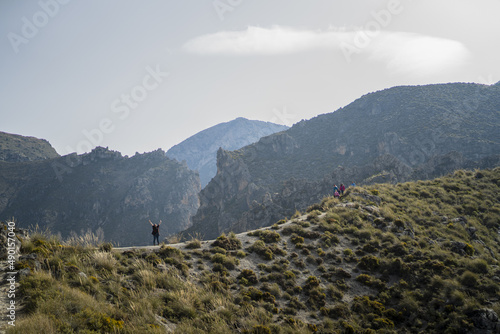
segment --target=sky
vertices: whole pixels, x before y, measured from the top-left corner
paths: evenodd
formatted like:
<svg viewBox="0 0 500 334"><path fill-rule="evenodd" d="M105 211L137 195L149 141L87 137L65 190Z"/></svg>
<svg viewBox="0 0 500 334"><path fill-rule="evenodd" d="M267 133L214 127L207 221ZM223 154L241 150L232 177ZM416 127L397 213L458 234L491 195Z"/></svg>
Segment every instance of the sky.
<svg viewBox="0 0 500 334"><path fill-rule="evenodd" d="M333 0L150 0L146 1L132 0L1 0L0 8L0 131L47 139L61 155L87 152L96 146L104 146L127 155L152 151L161 148L165 150L204 129L240 117L288 125L326 113L333 112L365 94L395 86L458 82L494 83L500 81L500 19L500 0L465 1L461 0L359 0L355 1Z"/></svg>

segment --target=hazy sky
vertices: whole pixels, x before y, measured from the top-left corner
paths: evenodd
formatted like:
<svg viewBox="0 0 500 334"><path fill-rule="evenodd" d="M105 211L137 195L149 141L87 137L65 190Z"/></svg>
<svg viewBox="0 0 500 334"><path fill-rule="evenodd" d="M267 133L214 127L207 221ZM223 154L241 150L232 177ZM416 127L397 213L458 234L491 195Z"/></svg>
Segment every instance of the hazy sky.
<svg viewBox="0 0 500 334"><path fill-rule="evenodd" d="M494 83L500 80L500 19L500 0L463 1L459 0L368 1L228 0L115 0L43 0L39 1L1 0L0 5L0 131L45 138L62 154L88 151L97 144L129 155L161 148L165 150L205 128L240 117L290 125L298 121L336 110L365 94L393 86L454 82Z"/></svg>

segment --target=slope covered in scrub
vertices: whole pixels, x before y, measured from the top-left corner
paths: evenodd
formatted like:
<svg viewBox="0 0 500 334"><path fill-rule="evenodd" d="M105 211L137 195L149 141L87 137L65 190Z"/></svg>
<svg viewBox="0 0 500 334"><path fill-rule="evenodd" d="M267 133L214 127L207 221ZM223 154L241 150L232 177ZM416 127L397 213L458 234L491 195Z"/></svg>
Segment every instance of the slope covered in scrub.
<svg viewBox="0 0 500 334"><path fill-rule="evenodd" d="M37 233L23 239L17 268L22 272L19 291L24 308L15 327L8 333L107 333L211 333L496 333L500 328L498 317L500 310L500 270L498 266L500 215L500 167L492 170L460 171L435 180L348 188L341 199L328 197L288 220L284 219L270 227L240 234L222 235L213 241L203 241L195 237L185 243L152 248L122 249L104 243L97 247L84 246L83 239L64 242L45 233Z"/></svg>

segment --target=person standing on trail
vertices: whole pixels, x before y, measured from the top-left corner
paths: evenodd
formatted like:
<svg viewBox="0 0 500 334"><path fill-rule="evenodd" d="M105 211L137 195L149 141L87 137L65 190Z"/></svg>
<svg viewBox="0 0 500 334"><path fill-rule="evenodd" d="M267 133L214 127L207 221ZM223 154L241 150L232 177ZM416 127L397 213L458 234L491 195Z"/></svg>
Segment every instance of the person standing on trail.
<svg viewBox="0 0 500 334"><path fill-rule="evenodd" d="M340 188L340 195L343 195L345 190L345 185L344 187L343 183L341 183Z"/></svg>
<svg viewBox="0 0 500 334"><path fill-rule="evenodd" d="M339 191L339 189L335 183L333 190L334 193Z"/></svg>
<svg viewBox="0 0 500 334"><path fill-rule="evenodd" d="M155 240L159 246L159 226L161 225L162 221L160 220L158 224L153 224L150 219L149 222L151 224L152 228L152 233L154 238L153 241L153 245L155 245Z"/></svg>

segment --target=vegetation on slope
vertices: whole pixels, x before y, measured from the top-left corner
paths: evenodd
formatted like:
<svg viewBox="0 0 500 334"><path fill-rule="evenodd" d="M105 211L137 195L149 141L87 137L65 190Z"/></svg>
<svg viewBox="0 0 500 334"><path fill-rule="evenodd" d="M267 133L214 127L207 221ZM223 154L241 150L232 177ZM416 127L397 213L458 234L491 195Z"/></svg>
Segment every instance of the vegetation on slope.
<svg viewBox="0 0 500 334"><path fill-rule="evenodd" d="M493 333L500 328L497 315L500 311L500 279L498 233L500 226L500 167L493 170L461 171L440 179L391 185L387 184L349 188L341 199L327 198L309 208L305 214L297 213L290 221L282 220L271 227L237 235L222 235L214 241L201 241L195 238L187 243L157 248L153 251L112 249L108 243L96 248L74 241L62 244L58 238L40 232L22 241L22 255L17 265L18 269L26 268L19 288L24 306L23 315L9 333L193 333L418 333Z"/></svg>
<svg viewBox="0 0 500 334"><path fill-rule="evenodd" d="M413 168L421 166L435 156L445 155L453 151L461 152L465 160L478 162L482 159L499 153L500 141L500 112L500 87L461 83L394 87L365 95L333 113L328 113L296 124L282 134L275 134L241 150L236 153L247 165L253 182L274 190L279 189L280 183L291 178L313 180L320 180L340 165L346 168L358 167L372 163L377 156L391 154L403 163Z"/></svg>
<svg viewBox="0 0 500 334"><path fill-rule="evenodd" d="M0 161L13 162L31 161L49 159L59 157L59 155L47 140L6 133L0 131Z"/></svg>

